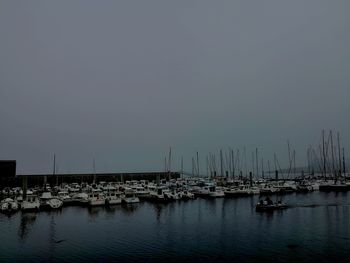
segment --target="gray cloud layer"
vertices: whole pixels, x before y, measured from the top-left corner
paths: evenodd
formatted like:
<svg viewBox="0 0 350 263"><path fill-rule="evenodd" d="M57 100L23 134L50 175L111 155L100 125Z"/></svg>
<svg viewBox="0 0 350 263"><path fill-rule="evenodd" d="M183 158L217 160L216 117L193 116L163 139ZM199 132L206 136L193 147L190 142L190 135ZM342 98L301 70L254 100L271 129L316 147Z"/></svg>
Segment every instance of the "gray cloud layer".
<svg viewBox="0 0 350 263"><path fill-rule="evenodd" d="M162 170L164 155L172 145L178 167L180 155L184 155L186 168L190 170L190 159L197 150L203 155L223 147L247 147L252 151L257 145L265 155L265 159L270 159L275 151L281 154L281 159L286 157L286 140L290 139L297 152L299 163L303 160L307 145L318 143L322 128L340 130L345 148L349 146L350 78L350 1L306 1L52 1L0 1L0 158L17 159L19 172L50 172L52 165L52 156L56 152L60 172L91 171L92 159L95 155L98 170L108 171Z"/></svg>

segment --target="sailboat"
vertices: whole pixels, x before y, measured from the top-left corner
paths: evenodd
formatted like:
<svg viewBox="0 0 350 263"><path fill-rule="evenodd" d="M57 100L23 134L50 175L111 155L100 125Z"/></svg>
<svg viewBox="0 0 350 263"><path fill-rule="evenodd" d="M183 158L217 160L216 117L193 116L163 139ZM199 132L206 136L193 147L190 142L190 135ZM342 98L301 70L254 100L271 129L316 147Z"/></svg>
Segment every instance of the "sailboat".
<svg viewBox="0 0 350 263"><path fill-rule="evenodd" d="M339 132L337 135L338 146L339 168L339 172L336 171L334 163L333 141L333 137L332 132L331 130L329 135L331 142L332 163L333 169L332 167L332 172L334 176L334 181L332 182L326 182L322 184L320 184L319 189L321 191L328 192L332 191L339 192L345 192L350 190L350 185L347 184L341 180L341 160L340 149L340 145ZM323 167L323 172L326 178L326 158L325 149L324 134L324 130L323 133L323 163L324 169ZM343 161L343 168L345 172L345 162ZM327 151L328 149L329 143L327 143ZM344 161L344 152L343 154L343 159Z"/></svg>

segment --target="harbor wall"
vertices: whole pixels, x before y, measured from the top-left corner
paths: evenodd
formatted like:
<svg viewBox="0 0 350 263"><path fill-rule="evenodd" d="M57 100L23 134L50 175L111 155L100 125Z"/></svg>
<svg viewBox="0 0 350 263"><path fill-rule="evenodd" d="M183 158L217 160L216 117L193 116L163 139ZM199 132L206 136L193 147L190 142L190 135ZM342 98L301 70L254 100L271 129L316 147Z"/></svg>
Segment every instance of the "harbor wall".
<svg viewBox="0 0 350 263"><path fill-rule="evenodd" d="M9 187L18 187L22 186L22 182L25 177L27 180L28 187L41 186L46 182L52 186L58 185L64 183L93 183L95 177L96 179L96 183L104 181L124 182L130 180L144 180L155 181L158 177L161 179L169 179L169 172L140 172L138 173L108 173L86 174L42 174L38 175L32 174L19 175L12 177L1 178L0 184L0 188ZM170 178L180 178L180 173L176 172L170 172Z"/></svg>

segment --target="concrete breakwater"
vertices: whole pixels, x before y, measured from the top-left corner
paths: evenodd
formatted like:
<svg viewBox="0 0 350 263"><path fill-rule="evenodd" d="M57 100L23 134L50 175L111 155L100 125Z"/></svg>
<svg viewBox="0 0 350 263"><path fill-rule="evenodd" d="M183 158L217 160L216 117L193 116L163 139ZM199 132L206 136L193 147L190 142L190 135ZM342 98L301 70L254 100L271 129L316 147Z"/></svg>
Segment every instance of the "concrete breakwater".
<svg viewBox="0 0 350 263"><path fill-rule="evenodd" d="M173 178L175 179L180 177L180 173L176 172L138 172L136 173L99 173L65 174L26 174L18 175L11 177L0 178L0 182L1 188L7 187L11 187L22 186L25 184L29 187L40 185L47 183L51 185L58 185L64 183L71 183L76 182L83 183L91 183L95 180L102 181L108 181L123 182L129 180L148 180L165 179Z"/></svg>

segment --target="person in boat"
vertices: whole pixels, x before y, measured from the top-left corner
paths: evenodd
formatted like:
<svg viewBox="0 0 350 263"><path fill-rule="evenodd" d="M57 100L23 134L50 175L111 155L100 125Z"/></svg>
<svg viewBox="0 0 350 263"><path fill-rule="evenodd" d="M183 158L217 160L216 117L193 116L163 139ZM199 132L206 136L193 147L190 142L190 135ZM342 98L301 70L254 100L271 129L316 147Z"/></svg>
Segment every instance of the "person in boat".
<svg viewBox="0 0 350 263"><path fill-rule="evenodd" d="M272 205L273 204L272 200L268 197L266 197L265 201L268 205Z"/></svg>

